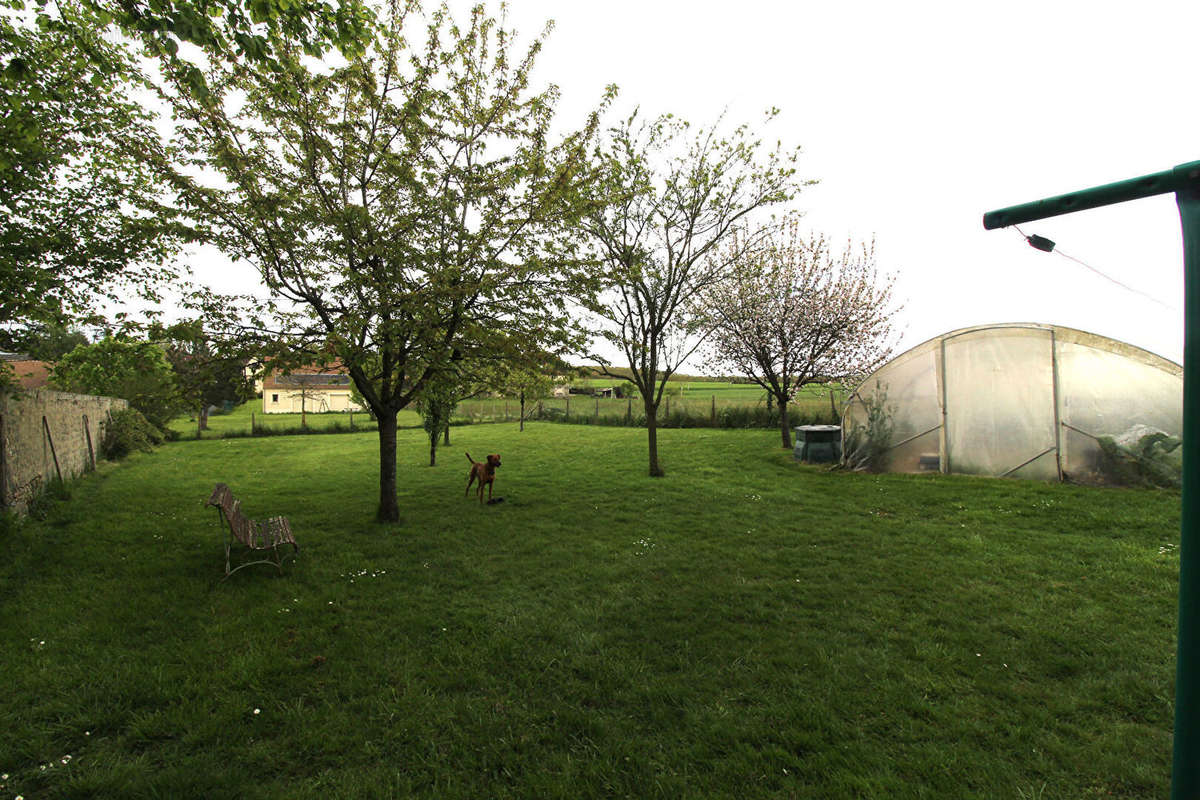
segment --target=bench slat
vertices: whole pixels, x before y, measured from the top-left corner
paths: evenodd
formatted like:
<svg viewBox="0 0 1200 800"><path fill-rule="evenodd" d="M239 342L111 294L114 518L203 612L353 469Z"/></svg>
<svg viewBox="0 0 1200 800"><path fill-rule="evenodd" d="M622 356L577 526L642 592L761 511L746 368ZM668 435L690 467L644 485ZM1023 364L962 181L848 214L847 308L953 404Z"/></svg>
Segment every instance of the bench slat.
<svg viewBox="0 0 1200 800"><path fill-rule="evenodd" d="M290 544L297 552L299 548L286 517L279 516L269 518L260 523L245 516L241 509L241 501L236 499L227 485L218 482L205 505L218 508L229 528L231 536L243 545L253 550L276 550L276 560L281 560L276 549L281 545ZM229 566L227 562L227 578Z"/></svg>

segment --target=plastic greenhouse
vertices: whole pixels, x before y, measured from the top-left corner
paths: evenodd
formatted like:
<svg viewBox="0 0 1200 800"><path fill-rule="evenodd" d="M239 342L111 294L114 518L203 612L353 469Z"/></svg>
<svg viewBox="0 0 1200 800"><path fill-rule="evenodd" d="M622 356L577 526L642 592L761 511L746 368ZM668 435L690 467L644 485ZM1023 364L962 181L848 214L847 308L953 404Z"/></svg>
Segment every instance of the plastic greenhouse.
<svg viewBox="0 0 1200 800"><path fill-rule="evenodd" d="M1017 323L980 326L948 332L904 352L870 375L851 397L843 416L843 452L858 455L859 465L899 472L934 471L1093 483L1149 483L1178 485L1181 463L1183 371L1180 365L1131 345L1091 333L1052 325Z"/></svg>

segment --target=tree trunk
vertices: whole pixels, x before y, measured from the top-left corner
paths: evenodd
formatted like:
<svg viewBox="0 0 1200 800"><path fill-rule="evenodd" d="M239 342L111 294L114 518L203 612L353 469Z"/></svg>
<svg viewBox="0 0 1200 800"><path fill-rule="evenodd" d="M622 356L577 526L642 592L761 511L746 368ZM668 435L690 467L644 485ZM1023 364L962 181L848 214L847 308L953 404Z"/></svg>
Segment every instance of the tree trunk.
<svg viewBox="0 0 1200 800"><path fill-rule="evenodd" d="M198 413L198 430L209 430L208 419L208 408L207 404L202 402L201 406Z"/></svg>
<svg viewBox="0 0 1200 800"><path fill-rule="evenodd" d="M396 491L397 465L397 416L395 411L386 411L377 415L380 450L380 497L376 520L382 522L399 522L399 511Z"/></svg>
<svg viewBox="0 0 1200 800"><path fill-rule="evenodd" d="M448 447L450 444L450 428L448 420L444 430L443 444Z"/></svg>
<svg viewBox="0 0 1200 800"><path fill-rule="evenodd" d="M524 431L525 409L525 396L523 392L519 396L520 404L520 415L519 430Z"/></svg>
<svg viewBox="0 0 1200 800"><path fill-rule="evenodd" d="M654 477L664 477L665 473L659 464L657 446L657 410L650 401L645 403L646 412L648 439L649 467L649 476Z"/></svg>
<svg viewBox="0 0 1200 800"><path fill-rule="evenodd" d="M792 443L788 415L787 398L786 396L778 398L778 402L780 415L780 428L783 448L788 449L792 449Z"/></svg>
<svg viewBox="0 0 1200 800"><path fill-rule="evenodd" d="M303 429L307 429L306 420L306 401L305 396L303 393L301 396L302 406L301 411L302 415L301 424ZM393 437L393 443L394 441L394 435Z"/></svg>
<svg viewBox="0 0 1200 800"><path fill-rule="evenodd" d="M436 459L437 441L438 437L436 434L430 438L430 460L429 467L436 467Z"/></svg>

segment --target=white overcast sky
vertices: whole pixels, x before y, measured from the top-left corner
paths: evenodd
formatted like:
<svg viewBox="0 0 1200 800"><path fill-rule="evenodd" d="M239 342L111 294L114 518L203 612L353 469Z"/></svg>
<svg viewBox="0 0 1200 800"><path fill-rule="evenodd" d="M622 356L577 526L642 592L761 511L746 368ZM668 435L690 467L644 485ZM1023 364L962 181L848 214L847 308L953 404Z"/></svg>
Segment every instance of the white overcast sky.
<svg viewBox="0 0 1200 800"><path fill-rule="evenodd" d="M762 134L803 148L800 176L821 180L794 201L809 227L839 240L876 237L879 265L898 274L898 293L903 301L901 350L954 328L993 322L1050 322L1107 335L1182 360L1182 252L1178 211L1170 194L1021 226L1056 241L1060 249L1163 303L1120 288L1065 258L1033 250L1011 231L983 231L980 217L989 210L1154 172L1200 158L1196 31L1200 31L1200 2L873 2L729 0L510 0L508 20L526 42L551 18L557 23L538 62L536 81L560 85L562 123L575 125L594 107L609 82L621 88L612 121L637 104L646 115L671 112L697 123L710 123L725 110L727 123L757 122L772 105L782 113ZM469 3L452 0L451 9L461 16Z"/></svg>

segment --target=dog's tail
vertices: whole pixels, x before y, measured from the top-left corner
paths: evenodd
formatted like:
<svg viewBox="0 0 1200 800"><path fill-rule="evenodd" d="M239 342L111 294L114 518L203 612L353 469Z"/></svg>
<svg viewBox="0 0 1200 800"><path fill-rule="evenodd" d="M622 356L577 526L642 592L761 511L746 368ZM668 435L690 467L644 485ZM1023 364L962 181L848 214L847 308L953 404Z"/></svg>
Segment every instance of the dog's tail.
<svg viewBox="0 0 1200 800"><path fill-rule="evenodd" d="M475 463L473 459L469 454L470 453L467 453L465 454L469 461L473 464Z"/></svg>

